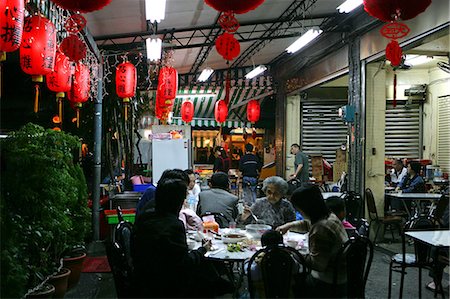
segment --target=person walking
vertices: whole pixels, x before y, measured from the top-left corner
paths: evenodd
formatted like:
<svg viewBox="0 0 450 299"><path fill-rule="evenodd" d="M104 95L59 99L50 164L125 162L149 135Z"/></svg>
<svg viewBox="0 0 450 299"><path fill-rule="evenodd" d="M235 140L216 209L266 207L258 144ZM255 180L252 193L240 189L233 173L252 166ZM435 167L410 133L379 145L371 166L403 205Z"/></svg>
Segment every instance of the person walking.
<svg viewBox="0 0 450 299"><path fill-rule="evenodd" d="M296 179L302 183L306 183L309 182L309 159L308 155L307 155L300 150L300 145L295 143L291 145L290 153L294 155L295 155L295 159L294 163L295 169L294 173L290 175L289 180Z"/></svg>
<svg viewBox="0 0 450 299"><path fill-rule="evenodd" d="M245 145L246 153L241 158L239 162L239 170L242 174L242 180L244 195L244 201L247 205L251 206L255 201L257 197L256 190L258 179L260 172L262 166L260 160L253 153L253 145L249 143Z"/></svg>

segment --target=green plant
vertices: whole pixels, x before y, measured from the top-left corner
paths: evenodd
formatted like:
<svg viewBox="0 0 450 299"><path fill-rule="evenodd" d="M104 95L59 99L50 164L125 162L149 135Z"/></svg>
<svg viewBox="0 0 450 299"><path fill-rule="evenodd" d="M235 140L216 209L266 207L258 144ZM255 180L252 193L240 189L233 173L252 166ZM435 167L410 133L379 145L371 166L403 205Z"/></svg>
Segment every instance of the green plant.
<svg viewBox="0 0 450 299"><path fill-rule="evenodd" d="M76 242L82 242L85 236L89 222L88 216L86 183L79 165L74 162L74 152L78 151L80 146L78 138L65 133L46 129L33 124L28 124L1 141L2 157L1 212L2 237L1 250L1 269L2 273L1 292L1 297L22 297L28 289L37 285L44 279L56 271L62 253Z"/></svg>

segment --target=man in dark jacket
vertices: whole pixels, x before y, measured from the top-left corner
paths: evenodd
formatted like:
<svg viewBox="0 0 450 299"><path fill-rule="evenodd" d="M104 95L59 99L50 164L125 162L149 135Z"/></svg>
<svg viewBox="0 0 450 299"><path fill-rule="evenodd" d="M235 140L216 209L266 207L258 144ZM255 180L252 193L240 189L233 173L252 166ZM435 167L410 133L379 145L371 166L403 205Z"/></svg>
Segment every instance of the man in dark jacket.
<svg viewBox="0 0 450 299"><path fill-rule="evenodd" d="M134 287L139 297L155 298L168 297L173 298L206 296L211 297L217 294L217 284L219 277L214 268L204 260L204 255L211 246L210 241L204 241L202 246L195 250L189 251L187 246L185 229L183 224L177 217L185 199L187 190L186 182L179 179L168 179L158 182L155 197L155 211L147 210L136 220L131 241L131 247L134 269ZM223 281L219 281L219 285L223 285Z"/></svg>
<svg viewBox="0 0 450 299"><path fill-rule="evenodd" d="M239 162L239 169L242 174L243 180L242 179L244 195L244 200L247 205L252 205L255 201L257 196L256 193L256 189L258 181L259 174L262 166L260 161L253 153L253 145L249 143L245 145L246 153L241 158Z"/></svg>

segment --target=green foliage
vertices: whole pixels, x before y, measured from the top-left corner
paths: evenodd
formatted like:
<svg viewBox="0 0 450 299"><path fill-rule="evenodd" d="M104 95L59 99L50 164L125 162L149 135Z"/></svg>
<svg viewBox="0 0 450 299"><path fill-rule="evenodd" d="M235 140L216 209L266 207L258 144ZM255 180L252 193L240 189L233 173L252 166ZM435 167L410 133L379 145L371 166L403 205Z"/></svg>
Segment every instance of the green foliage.
<svg viewBox="0 0 450 299"><path fill-rule="evenodd" d="M37 285L46 277L54 273L58 265L59 259L66 249L76 243L82 243L89 225L89 210L87 206L87 197L86 182L79 165L74 162L74 153L77 153L80 146L78 138L62 132L47 130L37 125L27 124L21 129L11 134L8 138L1 140L2 158L1 211L1 228L2 232L1 255L1 297L22 297L28 289Z"/></svg>

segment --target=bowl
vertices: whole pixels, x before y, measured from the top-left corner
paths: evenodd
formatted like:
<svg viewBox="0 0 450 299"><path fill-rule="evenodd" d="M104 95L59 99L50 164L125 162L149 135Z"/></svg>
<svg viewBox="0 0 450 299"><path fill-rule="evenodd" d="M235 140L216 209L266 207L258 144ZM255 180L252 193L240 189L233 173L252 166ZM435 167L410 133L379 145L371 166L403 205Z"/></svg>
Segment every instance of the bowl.
<svg viewBox="0 0 450 299"><path fill-rule="evenodd" d="M246 231L254 238L259 240L264 233L272 228L270 225L262 224L250 224L245 226Z"/></svg>
<svg viewBox="0 0 450 299"><path fill-rule="evenodd" d="M223 235L222 234L222 239L223 243L234 243L241 242L247 238L246 235L239 233L228 233Z"/></svg>

